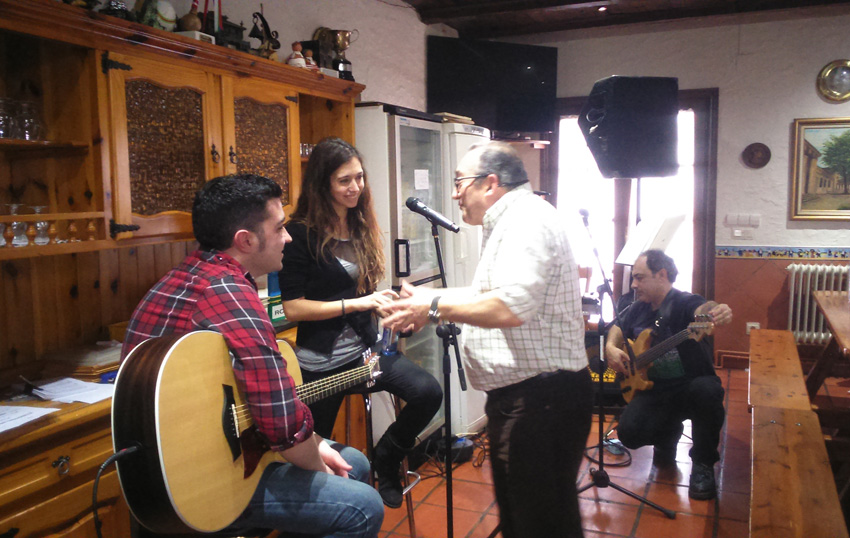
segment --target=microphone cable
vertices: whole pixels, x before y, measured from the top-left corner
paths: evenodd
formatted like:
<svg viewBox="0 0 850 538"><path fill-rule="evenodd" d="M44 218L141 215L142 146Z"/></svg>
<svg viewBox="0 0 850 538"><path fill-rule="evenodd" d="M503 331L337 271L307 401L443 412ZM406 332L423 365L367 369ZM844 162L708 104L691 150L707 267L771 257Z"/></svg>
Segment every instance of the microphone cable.
<svg viewBox="0 0 850 538"><path fill-rule="evenodd" d="M92 504L93 520L97 538L103 538L101 530L102 523L99 519L97 509L97 496L99 481L103 473L113 462L130 455L141 449L140 445L136 444L118 451L110 456L100 467L96 475L93 485Z"/></svg>

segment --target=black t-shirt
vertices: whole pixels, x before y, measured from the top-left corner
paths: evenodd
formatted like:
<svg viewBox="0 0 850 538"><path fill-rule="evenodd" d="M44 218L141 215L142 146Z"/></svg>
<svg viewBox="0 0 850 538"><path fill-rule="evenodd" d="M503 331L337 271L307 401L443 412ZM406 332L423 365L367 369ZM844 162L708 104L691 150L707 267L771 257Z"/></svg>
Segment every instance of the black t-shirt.
<svg viewBox="0 0 850 538"><path fill-rule="evenodd" d="M656 345L685 329L695 321L694 314L696 309L707 301L701 296L674 289L670 290L658 310L652 310L651 304L644 302L636 302L621 318L619 324L625 337L633 341L645 330L652 329L651 346ZM693 378L706 375L716 375L713 365L713 348L711 337L705 335L699 342L690 338L655 360L647 371L649 379L655 382L655 390L678 385Z"/></svg>

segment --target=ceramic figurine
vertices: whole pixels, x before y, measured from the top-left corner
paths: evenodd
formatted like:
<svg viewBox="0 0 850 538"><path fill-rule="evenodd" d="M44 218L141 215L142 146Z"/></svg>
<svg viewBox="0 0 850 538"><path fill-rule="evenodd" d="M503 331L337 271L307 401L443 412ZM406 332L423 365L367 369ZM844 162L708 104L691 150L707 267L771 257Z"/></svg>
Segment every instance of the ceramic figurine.
<svg viewBox="0 0 850 538"><path fill-rule="evenodd" d="M307 67L307 63L303 54L302 53L302 46L300 42L296 41L297 42L293 42L291 46L293 51L287 59L287 64L295 67L299 67L303 68Z"/></svg>

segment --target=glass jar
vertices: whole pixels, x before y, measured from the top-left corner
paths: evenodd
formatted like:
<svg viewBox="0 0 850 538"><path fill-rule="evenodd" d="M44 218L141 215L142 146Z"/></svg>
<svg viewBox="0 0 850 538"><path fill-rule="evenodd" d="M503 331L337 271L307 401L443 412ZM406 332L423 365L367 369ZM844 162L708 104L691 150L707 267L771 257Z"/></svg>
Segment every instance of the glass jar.
<svg viewBox="0 0 850 538"><path fill-rule="evenodd" d="M4 98L0 98L0 138L14 138L16 134L15 123L15 110L14 103L12 100Z"/></svg>
<svg viewBox="0 0 850 538"><path fill-rule="evenodd" d="M17 120L19 138L26 140L40 140L42 137L42 125L39 113L34 102L28 101L22 101L19 105Z"/></svg>

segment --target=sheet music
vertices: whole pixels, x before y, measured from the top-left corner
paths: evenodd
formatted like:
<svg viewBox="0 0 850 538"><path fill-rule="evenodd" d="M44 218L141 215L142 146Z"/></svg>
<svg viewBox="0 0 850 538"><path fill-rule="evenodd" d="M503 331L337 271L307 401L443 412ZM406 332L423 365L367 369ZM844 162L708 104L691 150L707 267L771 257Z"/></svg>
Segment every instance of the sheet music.
<svg viewBox="0 0 850 538"><path fill-rule="evenodd" d="M615 263L630 266L634 264L640 254L646 250L655 249L665 250L667 246L671 241L679 227L684 221L686 215L680 214L660 219L643 219L630 233L626 244L616 259Z"/></svg>
<svg viewBox="0 0 850 538"><path fill-rule="evenodd" d="M47 408L19 406L0 406L0 433L7 431L32 421L59 410L56 408Z"/></svg>
<svg viewBox="0 0 850 538"><path fill-rule="evenodd" d="M33 389L33 394L43 399L68 403L77 401L91 404L113 396L114 392L114 385L110 384L102 384L87 382L71 378L60 378L60 379L42 384Z"/></svg>

